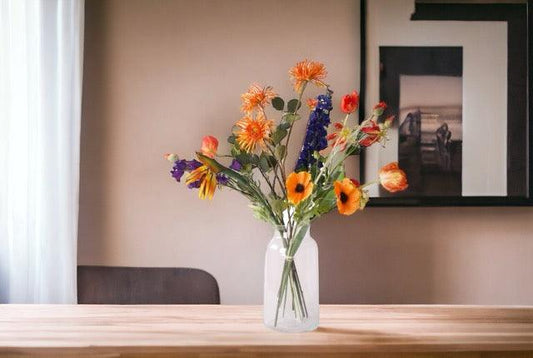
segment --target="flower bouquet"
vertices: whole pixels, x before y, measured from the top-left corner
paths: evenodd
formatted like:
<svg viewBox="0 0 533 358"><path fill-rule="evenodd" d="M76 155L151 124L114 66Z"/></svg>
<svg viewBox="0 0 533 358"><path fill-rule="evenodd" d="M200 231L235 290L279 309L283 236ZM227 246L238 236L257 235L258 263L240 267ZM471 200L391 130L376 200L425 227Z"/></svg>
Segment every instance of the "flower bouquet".
<svg viewBox="0 0 533 358"><path fill-rule="evenodd" d="M286 102L275 94L272 87L253 84L241 96L243 117L236 122L227 140L230 148L227 154L218 153L218 140L211 136L204 137L196 159L181 159L175 154L165 154L166 159L173 163L171 174L179 183L186 172L185 183L190 188L197 188L201 199L212 198L217 188L228 188L238 192L246 197L255 216L273 226L275 234L267 250L265 270L264 322L271 328L287 331L302 331L315 329L318 324L318 258L316 245L309 235L309 226L312 221L336 208L340 214L350 215L364 208L369 199L367 187L378 182L362 184L345 175L344 163L347 158L359 154L362 149L377 143L385 144L394 117L382 118L387 105L382 102L375 106L370 117L359 124L349 117L358 109L360 95L356 92L346 95L340 100L340 109L345 115L342 121L331 124L332 91L325 81L326 69L322 63L305 60L296 64L289 72L297 97ZM310 84L324 88L324 93L306 101L310 113L304 140L296 163L287 163L287 152L294 126L300 121L305 90ZM406 175L395 162L383 167L379 173L379 183L390 193L407 189ZM275 113L279 119L275 122L273 118Z"/></svg>

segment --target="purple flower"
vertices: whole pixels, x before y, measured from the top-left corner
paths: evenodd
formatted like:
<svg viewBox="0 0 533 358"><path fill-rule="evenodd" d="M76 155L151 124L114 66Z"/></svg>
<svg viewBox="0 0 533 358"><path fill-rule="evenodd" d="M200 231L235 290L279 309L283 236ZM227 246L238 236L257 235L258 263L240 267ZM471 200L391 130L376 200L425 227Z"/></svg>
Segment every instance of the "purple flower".
<svg viewBox="0 0 533 358"><path fill-rule="evenodd" d="M217 173L219 174L216 174L216 179L218 184L222 185L226 185L227 184L229 180L228 177L221 173Z"/></svg>
<svg viewBox="0 0 533 358"><path fill-rule="evenodd" d="M180 182L183 175L186 171L190 172L196 169L202 165L202 163L196 160L186 161L188 160L180 160L175 162L174 163L174 164L171 171L170 172L171 176L178 182Z"/></svg>
<svg viewBox="0 0 533 358"><path fill-rule="evenodd" d="M296 166L296 171L306 170L315 163L314 153L325 149L328 145L326 137L327 135L327 128L330 123L330 112L332 109L331 96L331 92L328 91L328 94L317 96L317 104L314 110L310 114L307 126L306 133L300 154Z"/></svg>
<svg viewBox="0 0 533 358"><path fill-rule="evenodd" d="M230 166L228 167L236 171L240 171L242 169L242 165L235 159L234 158Z"/></svg>
<svg viewBox="0 0 533 358"><path fill-rule="evenodd" d="M198 180L194 182L188 184L187 187L190 189L195 189L199 188L201 183L200 180Z"/></svg>

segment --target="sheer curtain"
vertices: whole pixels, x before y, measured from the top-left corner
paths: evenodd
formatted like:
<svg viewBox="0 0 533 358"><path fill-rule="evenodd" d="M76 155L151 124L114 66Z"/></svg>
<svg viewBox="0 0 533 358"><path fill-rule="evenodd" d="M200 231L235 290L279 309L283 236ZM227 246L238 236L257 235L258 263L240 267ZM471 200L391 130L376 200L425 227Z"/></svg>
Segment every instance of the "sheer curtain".
<svg viewBox="0 0 533 358"><path fill-rule="evenodd" d="M76 275L80 126L84 4L83 0L0 0L0 303L76 303Z"/></svg>

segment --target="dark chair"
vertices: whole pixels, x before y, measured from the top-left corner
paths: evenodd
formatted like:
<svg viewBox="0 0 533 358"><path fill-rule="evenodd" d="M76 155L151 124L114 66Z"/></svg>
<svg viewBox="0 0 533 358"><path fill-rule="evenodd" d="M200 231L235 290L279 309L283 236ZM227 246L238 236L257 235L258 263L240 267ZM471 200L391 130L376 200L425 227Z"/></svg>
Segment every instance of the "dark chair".
<svg viewBox="0 0 533 358"><path fill-rule="evenodd" d="M219 289L216 279L210 274L202 270L189 268L149 268L127 267L85 266L78 266L77 276L78 298L78 303L83 304L220 304Z"/></svg>

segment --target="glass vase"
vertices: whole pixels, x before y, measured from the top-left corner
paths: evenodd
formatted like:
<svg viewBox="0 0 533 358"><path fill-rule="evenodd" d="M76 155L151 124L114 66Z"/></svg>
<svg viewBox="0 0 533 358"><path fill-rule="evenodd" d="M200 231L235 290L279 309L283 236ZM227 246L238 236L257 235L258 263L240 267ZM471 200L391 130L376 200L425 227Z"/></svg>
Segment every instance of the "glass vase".
<svg viewBox="0 0 533 358"><path fill-rule="evenodd" d="M275 230L273 237L268 245L265 256L264 287L264 324L271 329L286 332L302 332L315 330L319 323L319 285L318 248L316 243L309 233L309 226L302 228L304 238L299 240L296 251L289 243L294 238L287 238L283 230Z"/></svg>

